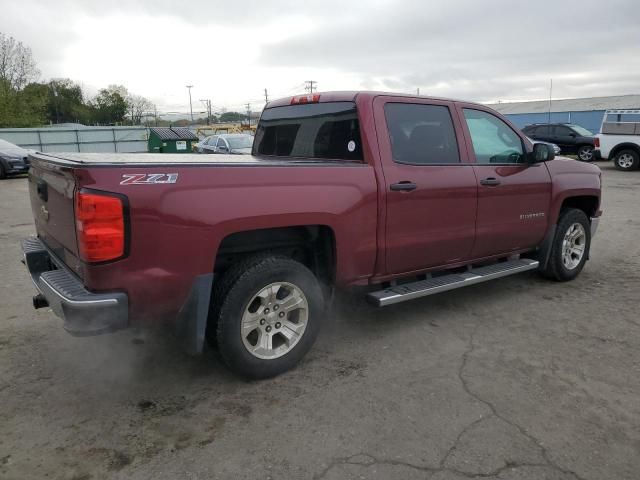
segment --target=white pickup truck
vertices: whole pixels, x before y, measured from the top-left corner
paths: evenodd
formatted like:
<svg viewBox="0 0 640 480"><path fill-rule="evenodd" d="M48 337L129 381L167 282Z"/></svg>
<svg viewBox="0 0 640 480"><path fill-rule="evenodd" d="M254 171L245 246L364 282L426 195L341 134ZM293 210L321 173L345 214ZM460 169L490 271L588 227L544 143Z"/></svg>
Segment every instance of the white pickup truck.
<svg viewBox="0 0 640 480"><path fill-rule="evenodd" d="M615 167L620 170L626 171L635 170L640 167L640 109L634 110L607 110L604 116L600 132L596 137L595 145L596 155L599 153L602 159L608 159L613 160Z"/></svg>

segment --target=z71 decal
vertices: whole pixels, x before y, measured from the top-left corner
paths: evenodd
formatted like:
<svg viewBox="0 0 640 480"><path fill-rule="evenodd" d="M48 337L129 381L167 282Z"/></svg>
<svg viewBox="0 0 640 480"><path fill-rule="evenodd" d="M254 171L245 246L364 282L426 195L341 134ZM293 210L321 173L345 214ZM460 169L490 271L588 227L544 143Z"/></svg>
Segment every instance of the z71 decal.
<svg viewBox="0 0 640 480"><path fill-rule="evenodd" d="M178 173L169 173L145 174L122 174L120 185L138 185L161 184L175 184L178 178Z"/></svg>

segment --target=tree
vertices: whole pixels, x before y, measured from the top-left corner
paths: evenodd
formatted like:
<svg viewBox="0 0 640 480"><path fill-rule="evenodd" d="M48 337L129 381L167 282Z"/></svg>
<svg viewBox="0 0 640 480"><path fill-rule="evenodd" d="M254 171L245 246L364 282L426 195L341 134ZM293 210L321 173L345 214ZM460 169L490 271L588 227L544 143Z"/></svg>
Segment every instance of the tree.
<svg viewBox="0 0 640 480"><path fill-rule="evenodd" d="M131 94L126 97L128 109L132 124L137 125L141 124L142 118L150 113L154 109L154 105L147 99L139 95Z"/></svg>
<svg viewBox="0 0 640 480"><path fill-rule="evenodd" d="M0 33L0 81L3 87L16 90L20 90L33 80L39 76L39 72L33 59L31 49L25 46L21 42L10 36Z"/></svg>
<svg viewBox="0 0 640 480"><path fill-rule="evenodd" d="M77 122L82 123L92 123L93 118L93 113L90 107L85 102L81 86L69 79L52 79L45 86L47 90L48 97L47 106L47 118L53 123Z"/></svg>
<svg viewBox="0 0 640 480"><path fill-rule="evenodd" d="M224 123L229 122L236 122L247 119L246 115L242 114L238 112L225 112L220 115L219 120L219 121Z"/></svg>
<svg viewBox="0 0 640 480"><path fill-rule="evenodd" d="M128 105L126 99L128 93L125 87L116 85L111 85L105 89L101 89L94 100L93 105L95 109L96 119L100 124L113 124L123 122L128 109Z"/></svg>

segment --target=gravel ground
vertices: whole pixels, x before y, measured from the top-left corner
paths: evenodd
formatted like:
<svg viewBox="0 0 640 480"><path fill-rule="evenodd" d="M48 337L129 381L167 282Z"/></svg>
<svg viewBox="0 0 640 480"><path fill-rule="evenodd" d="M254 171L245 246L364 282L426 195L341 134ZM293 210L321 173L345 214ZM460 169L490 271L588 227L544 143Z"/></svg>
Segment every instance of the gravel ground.
<svg viewBox="0 0 640 480"><path fill-rule="evenodd" d="M454 480L469 478L524 479L639 479L640 472L640 321L637 304L640 275L640 172L622 173L603 163L605 213L592 247L592 259L578 279L565 285L542 280L535 274L524 274L383 309L370 308L357 296L342 295L316 346L297 370L268 381L247 382L230 375L211 352L200 358L186 357L166 330L128 331L100 337L72 338L49 310L32 310L33 285L20 261L19 239L34 233L24 177L0 182L0 266L2 274L0 333L0 478L7 479L234 479L409 479Z"/></svg>

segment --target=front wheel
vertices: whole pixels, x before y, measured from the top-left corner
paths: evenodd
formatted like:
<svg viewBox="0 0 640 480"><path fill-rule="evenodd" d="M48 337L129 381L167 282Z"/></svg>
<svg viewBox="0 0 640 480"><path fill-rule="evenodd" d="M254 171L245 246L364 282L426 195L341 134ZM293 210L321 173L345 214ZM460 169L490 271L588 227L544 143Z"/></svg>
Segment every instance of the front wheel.
<svg viewBox="0 0 640 480"><path fill-rule="evenodd" d="M619 170L626 171L636 170L640 165L640 156L636 151L627 149L619 152L614 159L614 163L615 167Z"/></svg>
<svg viewBox="0 0 640 480"><path fill-rule="evenodd" d="M592 162L594 158L594 150L593 146L589 145L584 145L580 146L577 153L578 153L578 157L581 161L588 162Z"/></svg>
<svg viewBox="0 0 640 480"><path fill-rule="evenodd" d="M0 179L5 179L7 175L3 165L0 162Z"/></svg>
<svg viewBox="0 0 640 480"><path fill-rule="evenodd" d="M309 350L317 337L323 314L322 293L317 279L307 267L287 257L273 256L256 256L229 268L215 290L209 328L216 328L215 340L221 356L230 369L246 377L255 378L265 378L274 376L293 368Z"/></svg>
<svg viewBox="0 0 640 480"><path fill-rule="evenodd" d="M566 209L561 212L547 265L542 271L543 276L560 281L568 281L576 278L583 268L588 257L589 253L591 238L590 222L585 213L578 209Z"/></svg>

